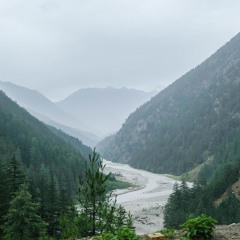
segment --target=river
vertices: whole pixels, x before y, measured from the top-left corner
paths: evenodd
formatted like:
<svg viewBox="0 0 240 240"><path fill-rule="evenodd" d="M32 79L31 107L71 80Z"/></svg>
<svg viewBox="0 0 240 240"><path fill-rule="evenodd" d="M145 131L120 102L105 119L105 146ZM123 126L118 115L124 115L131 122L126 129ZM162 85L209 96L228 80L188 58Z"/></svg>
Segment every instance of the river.
<svg viewBox="0 0 240 240"><path fill-rule="evenodd" d="M134 225L136 229L137 234L141 235L154 232L163 228L163 207L172 191L174 185L176 181L162 174L157 174L142 170L133 168L126 164L114 163L110 161L104 160L104 164L106 164L105 171L106 173L110 172L114 173L118 175L118 179L129 182L138 186L123 190L117 190L113 193L117 195L117 203L123 205L127 211L130 211L133 216L134 221Z"/></svg>

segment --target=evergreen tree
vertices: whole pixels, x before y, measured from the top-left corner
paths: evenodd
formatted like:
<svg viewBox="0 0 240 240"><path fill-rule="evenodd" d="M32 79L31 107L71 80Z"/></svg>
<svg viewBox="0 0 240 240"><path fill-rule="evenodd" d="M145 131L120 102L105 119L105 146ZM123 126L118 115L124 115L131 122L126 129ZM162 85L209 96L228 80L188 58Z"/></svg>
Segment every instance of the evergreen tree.
<svg viewBox="0 0 240 240"><path fill-rule="evenodd" d="M122 227L126 227L130 229L134 229L133 224L132 216L129 211L129 213L127 213L127 212L123 206L121 205L116 209L115 218L115 228L117 228L117 229Z"/></svg>
<svg viewBox="0 0 240 240"><path fill-rule="evenodd" d="M103 208L111 208L107 194L106 189L106 182L109 176L103 174L104 166L101 159L100 159L98 154L94 150L92 155L93 156L89 155L89 165L85 167L85 182L81 181L80 182L79 195L79 199L81 210L81 216L84 220L83 221L85 224L85 230L84 235L88 236L92 236L100 232L100 225L102 225L103 217L105 220L107 216L101 216L103 212Z"/></svg>
<svg viewBox="0 0 240 240"><path fill-rule="evenodd" d="M0 225L1 227L4 221L3 217L7 212L9 205L9 197L8 199L9 190L8 192L7 170L0 157L0 217ZM0 228L0 240L2 235L2 230Z"/></svg>
<svg viewBox="0 0 240 240"><path fill-rule="evenodd" d="M6 216L5 217L4 232L6 236L6 239L11 240L39 240L45 239L46 224L42 221L41 217L37 214L39 206L38 204L32 202L32 197L28 190L27 184L22 184L19 188L14 199L10 203L10 207Z"/></svg>
<svg viewBox="0 0 240 240"><path fill-rule="evenodd" d="M8 177L9 195L10 199L12 199L15 195L16 192L21 184L23 184L25 180L25 174L23 170L21 159L21 155L19 150L17 150L16 153L14 153L8 165Z"/></svg>
<svg viewBox="0 0 240 240"><path fill-rule="evenodd" d="M59 204L59 185L56 177L52 174L51 175L50 180L49 193L48 212L48 216L47 221L49 224L48 230L50 235L52 236L56 236L59 229L59 219L60 215Z"/></svg>
<svg viewBox="0 0 240 240"><path fill-rule="evenodd" d="M71 205L67 214L61 216L60 219L61 238L62 239L69 239L74 238L74 239L78 237L80 233L80 230L79 221L77 209L72 204L72 207Z"/></svg>
<svg viewBox="0 0 240 240"><path fill-rule="evenodd" d="M81 181L80 180L79 197L80 206L79 223L81 226L81 236L91 236L105 232L112 232L118 228L120 224L131 227L132 229L132 222L131 215L127 215L126 211L123 211L122 207L116 208L116 198L114 201L111 197L111 194L108 194L106 188L106 182L111 174L105 175L103 172L105 166L99 156L94 150L92 155L93 156L89 155L89 165L86 165L85 172L85 182Z"/></svg>
<svg viewBox="0 0 240 240"><path fill-rule="evenodd" d="M44 166L46 165L42 164L41 165L39 172L38 181L37 185L39 190L40 208L40 212L42 219L46 220L47 218L47 207L49 199L49 195L50 175L48 169Z"/></svg>

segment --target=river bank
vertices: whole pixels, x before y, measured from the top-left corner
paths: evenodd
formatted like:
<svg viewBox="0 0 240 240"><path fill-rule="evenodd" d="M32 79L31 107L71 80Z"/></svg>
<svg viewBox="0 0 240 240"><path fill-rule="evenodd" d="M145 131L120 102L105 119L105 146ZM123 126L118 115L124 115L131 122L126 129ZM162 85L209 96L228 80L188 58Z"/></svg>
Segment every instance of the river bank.
<svg viewBox="0 0 240 240"><path fill-rule="evenodd" d="M107 173L111 172L115 174L119 180L129 182L135 186L127 189L123 189L114 191L113 194L118 195L117 200L117 204L123 205L126 210L131 212L133 216L135 229L138 235L143 235L149 233L154 232L163 228L163 207L166 203L169 196L172 192L173 186L177 181L166 176L161 174L157 174L149 172L143 170L135 169L125 164L114 163L109 161L104 160L104 164L106 164L105 171Z"/></svg>

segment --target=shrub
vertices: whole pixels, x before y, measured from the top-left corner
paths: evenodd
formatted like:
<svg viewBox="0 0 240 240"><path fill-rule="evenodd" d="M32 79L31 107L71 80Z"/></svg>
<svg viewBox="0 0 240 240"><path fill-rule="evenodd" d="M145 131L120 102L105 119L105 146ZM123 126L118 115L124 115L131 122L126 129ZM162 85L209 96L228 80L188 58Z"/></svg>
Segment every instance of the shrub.
<svg viewBox="0 0 240 240"><path fill-rule="evenodd" d="M202 214L202 215L196 218L190 219L187 221L182 225L181 226L186 233L185 236L188 238L198 240L210 239L213 235L213 230L214 232L215 225L217 222L216 220L204 214Z"/></svg>
<svg viewBox="0 0 240 240"><path fill-rule="evenodd" d="M171 228L172 229L163 229L159 231L159 232L163 234L168 238L166 239L172 240L170 239L175 239L176 235L175 233L175 229Z"/></svg>
<svg viewBox="0 0 240 240"><path fill-rule="evenodd" d="M104 233L98 236L94 237L94 240L137 240L139 239L135 232L136 231L133 231L128 228L122 228L124 227L120 228L114 233Z"/></svg>
<svg viewBox="0 0 240 240"><path fill-rule="evenodd" d="M181 237L177 239L175 240L190 240L190 238L185 237Z"/></svg>

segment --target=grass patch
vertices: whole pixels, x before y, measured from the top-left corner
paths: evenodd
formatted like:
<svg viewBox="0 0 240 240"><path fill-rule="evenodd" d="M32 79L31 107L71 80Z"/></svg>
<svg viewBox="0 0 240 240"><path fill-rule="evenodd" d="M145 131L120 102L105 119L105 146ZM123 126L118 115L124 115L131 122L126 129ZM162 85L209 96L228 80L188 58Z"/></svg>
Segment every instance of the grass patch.
<svg viewBox="0 0 240 240"><path fill-rule="evenodd" d="M116 179L116 178L114 174L111 174L109 178L106 183L107 187L107 191L112 191L118 189L125 189L131 187L135 187L135 185L128 182L121 181Z"/></svg>

